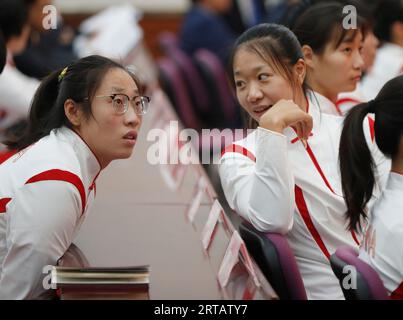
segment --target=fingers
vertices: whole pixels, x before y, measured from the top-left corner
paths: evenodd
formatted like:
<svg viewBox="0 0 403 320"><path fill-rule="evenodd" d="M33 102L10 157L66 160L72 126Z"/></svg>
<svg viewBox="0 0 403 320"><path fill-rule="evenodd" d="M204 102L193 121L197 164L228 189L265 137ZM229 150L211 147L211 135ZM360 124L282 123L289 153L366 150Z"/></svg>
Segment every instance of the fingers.
<svg viewBox="0 0 403 320"><path fill-rule="evenodd" d="M299 139L304 139L303 131L304 132L303 124L302 122L298 122L294 124L293 128L294 128Z"/></svg>
<svg viewBox="0 0 403 320"><path fill-rule="evenodd" d="M300 141L301 141L305 148L307 148L307 141L309 137L312 130L313 123L312 119L309 115L306 117L296 122L291 126L295 131Z"/></svg>

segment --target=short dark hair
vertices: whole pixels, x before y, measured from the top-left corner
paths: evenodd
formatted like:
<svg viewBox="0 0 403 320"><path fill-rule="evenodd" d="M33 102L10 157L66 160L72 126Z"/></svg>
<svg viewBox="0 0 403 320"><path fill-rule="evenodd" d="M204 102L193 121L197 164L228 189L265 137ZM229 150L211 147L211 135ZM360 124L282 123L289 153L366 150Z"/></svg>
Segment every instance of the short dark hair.
<svg viewBox="0 0 403 320"><path fill-rule="evenodd" d="M110 69L117 68L124 70L133 78L141 94L143 89L139 80L134 74L119 63L105 57L97 55L93 55L78 60L67 67L65 74L62 78L60 76L64 68L55 71L45 78L42 81L34 96L31 106L27 130L21 137L17 137L14 141L6 141L5 144L10 148L16 149L20 150L35 142L41 138L49 134L51 130L64 126L71 127L73 126L65 115L64 104L67 99L73 99L83 111L85 116L89 118L92 114L91 109L91 104L96 91L100 86L105 75Z"/></svg>
<svg viewBox="0 0 403 320"><path fill-rule="evenodd" d="M398 21L403 22L403 2L400 0L384 0L379 2L379 4L376 10L375 21L375 25L374 32L377 37L382 41L386 41L391 42L391 28L394 23Z"/></svg>
<svg viewBox="0 0 403 320"><path fill-rule="evenodd" d="M293 29L295 23L299 16L309 8L316 4L321 3L328 3L328 0L300 0L294 4L289 7L280 21L280 23L285 25L291 29ZM374 16L378 0L332 0L333 2L337 2L343 4L344 6L349 5L356 7L357 11L364 19L368 21L371 26L373 25L374 21Z"/></svg>
<svg viewBox="0 0 403 320"><path fill-rule="evenodd" d="M358 14L357 19L357 30L348 30L343 27L343 21L345 17L343 13L344 4L342 3L333 1L328 3L319 3L310 7L298 17L292 29L299 41L301 45L309 45L315 53L321 55L322 55L327 44L332 43L334 48L337 48L346 38L350 36L354 37L359 30L365 37L368 27L367 21Z"/></svg>
<svg viewBox="0 0 403 320"><path fill-rule="evenodd" d="M22 32L23 28L28 22L28 9L23 0L0 0L0 31L2 29L6 44L10 38L14 36L19 36Z"/></svg>

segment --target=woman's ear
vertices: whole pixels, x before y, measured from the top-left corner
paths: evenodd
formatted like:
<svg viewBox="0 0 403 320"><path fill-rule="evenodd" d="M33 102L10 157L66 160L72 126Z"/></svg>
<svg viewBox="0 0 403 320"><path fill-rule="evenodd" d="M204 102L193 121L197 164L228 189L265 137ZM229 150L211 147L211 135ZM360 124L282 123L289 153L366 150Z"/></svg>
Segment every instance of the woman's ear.
<svg viewBox="0 0 403 320"><path fill-rule="evenodd" d="M399 156L402 160L403 158L403 134L401 134L400 137L400 141L398 149Z"/></svg>
<svg viewBox="0 0 403 320"><path fill-rule="evenodd" d="M82 123L83 119L83 116L82 109L78 107L77 103L71 99L67 99L64 104L64 108L65 114L68 119L73 126L75 127L79 127Z"/></svg>
<svg viewBox="0 0 403 320"><path fill-rule="evenodd" d="M304 82L306 74L306 65L304 59L301 59L301 57L293 67L299 84L302 85Z"/></svg>
<svg viewBox="0 0 403 320"><path fill-rule="evenodd" d="M313 60L314 58L314 53L312 49L309 45L303 45L302 48L302 52L304 56L305 63L307 67L313 68L314 64Z"/></svg>
<svg viewBox="0 0 403 320"><path fill-rule="evenodd" d="M395 43L402 43L403 39L403 22L399 21L397 21L393 23L391 27L391 40Z"/></svg>

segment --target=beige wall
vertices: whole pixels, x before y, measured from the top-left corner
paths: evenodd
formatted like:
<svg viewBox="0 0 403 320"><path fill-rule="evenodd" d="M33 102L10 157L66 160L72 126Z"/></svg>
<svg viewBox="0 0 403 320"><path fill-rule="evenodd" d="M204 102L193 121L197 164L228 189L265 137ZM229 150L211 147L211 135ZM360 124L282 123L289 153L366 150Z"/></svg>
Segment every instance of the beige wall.
<svg viewBox="0 0 403 320"><path fill-rule="evenodd" d="M62 14L65 13L71 14L76 13L94 13L112 5L132 3L137 8L145 13L165 13L169 14L174 13L184 13L189 6L191 0L88 0L84 1L80 0L53 0L56 6Z"/></svg>

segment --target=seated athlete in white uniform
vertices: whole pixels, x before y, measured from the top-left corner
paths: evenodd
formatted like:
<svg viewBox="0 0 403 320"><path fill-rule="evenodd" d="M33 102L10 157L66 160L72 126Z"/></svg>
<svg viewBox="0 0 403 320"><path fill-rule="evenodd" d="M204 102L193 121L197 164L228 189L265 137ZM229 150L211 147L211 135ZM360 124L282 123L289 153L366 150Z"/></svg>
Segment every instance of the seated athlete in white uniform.
<svg viewBox="0 0 403 320"><path fill-rule="evenodd" d="M55 265L57 261L67 250L92 204L96 193L96 179L100 173L112 160L128 158L132 153L144 113L147 108L149 99L142 95L140 84L135 76L119 64L101 56L90 56L79 60L62 70L56 71L44 79L35 95L29 118L29 128L25 135L15 141L8 141L8 145L20 150L0 166L0 299L46 298L49 293L43 287L43 268L48 265Z"/></svg>
<svg viewBox="0 0 403 320"><path fill-rule="evenodd" d="M352 91L356 89L357 84L361 78L364 62L360 52L367 26L365 21L358 13L357 20L357 28L353 29L344 29L343 22L347 14L343 13L344 4L336 2L327 2L314 5L306 10L296 19L292 30L297 37L301 45L307 67L307 72L306 81L309 88L313 90L320 106L322 113L326 113L340 116L342 114L336 104L338 96L341 92Z"/></svg>
<svg viewBox="0 0 403 320"><path fill-rule="evenodd" d="M403 168L403 74L387 82L373 101L356 106L346 118L340 144L340 161L343 191L346 199L348 209L347 214L350 229L354 230L361 229L361 221L369 219L370 222L366 229L364 240L361 247L360 258L370 263L379 274L386 288L394 299L403 299ZM374 161L365 141L361 123L369 112L375 113L375 139L381 151L388 157L392 159L392 165L386 188L369 211L367 205L372 196L376 178L374 174Z"/></svg>
<svg viewBox="0 0 403 320"><path fill-rule="evenodd" d="M336 104L337 108L344 117L355 105L363 102L367 102L369 100L364 94L362 86L362 82L365 77L370 71L372 69L380 42L376 35L374 34L375 12L375 6L368 7L368 3L363 0L359 1L355 0L354 5L359 13L365 18L368 26L363 44L361 53L364 63L362 70L364 72L361 80L354 91L340 93ZM351 0L338 0L340 1L344 1L347 5Z"/></svg>
<svg viewBox="0 0 403 320"><path fill-rule="evenodd" d="M338 165L338 150L343 118L322 113L312 91L304 90L304 85L306 66L298 40L290 30L280 25L262 24L247 30L236 42L232 64L237 97L241 105L255 122L258 127L244 139L236 142L224 150L219 169L220 177L225 195L231 208L248 221L258 230L285 234L295 254L309 299L344 299L339 284L330 267L329 257L340 245L350 245L358 248L358 235L347 230L345 216L346 207L342 195ZM379 164L386 167L386 173L390 168L371 139L371 131L368 119L362 121L366 132L367 142Z"/></svg>

